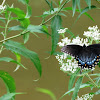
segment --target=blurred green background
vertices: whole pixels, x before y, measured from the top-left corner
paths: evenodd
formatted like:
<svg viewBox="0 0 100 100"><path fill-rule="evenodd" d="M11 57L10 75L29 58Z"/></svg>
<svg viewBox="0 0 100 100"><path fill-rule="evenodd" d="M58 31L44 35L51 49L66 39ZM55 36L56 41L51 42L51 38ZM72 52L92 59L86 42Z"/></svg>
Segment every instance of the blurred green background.
<svg viewBox="0 0 100 100"><path fill-rule="evenodd" d="M15 80L16 84L16 92L26 92L27 94L16 95L16 100L51 100L51 98L47 95L36 91L36 87L38 87L48 89L50 90L56 95L57 99L57 100L68 90L68 86L69 76L67 76L67 74L61 71L60 72L60 67L54 55L50 56L51 55L45 52L51 50L51 37L47 38L48 37L44 34L36 33L39 37L39 38L32 34L30 35L30 39L25 45L27 48L31 50L36 52L39 56L41 62L42 68L42 77L39 80L39 77L39 75L35 67L31 61L30 60L23 57L22 58L22 64L28 68L28 70L26 70L21 67L20 68L18 71L14 72L13 72L16 67L16 64L3 62L0 62L0 69L3 70L7 71ZM68 11L71 13L66 13L67 15L67 17L62 17L63 21L62 22L63 27L70 29L75 35L79 35L81 38L84 31L87 31L89 26L93 26L97 25L99 28L100 30L100 10L95 9L88 11L88 12L92 17L95 21L94 23L91 19L84 15L82 15L75 25L73 25L79 13L76 12L74 17L72 17L72 11ZM32 8L32 11L31 24L38 25L41 23L42 19L38 17L34 17L41 15L44 11L49 9L48 5L46 4L45 0L30 0L30 3L29 3ZM16 0L7 0L7 2L9 5L14 4L14 7L18 7L24 10L26 10L25 6L21 3L20 3ZM2 80L0 78L0 96L1 96L6 93L6 89L4 84ZM0 56L1 57L10 56L8 57L14 58L14 55L9 51L4 50ZM79 96L80 96L84 94L89 93L89 91L92 91L88 88L86 88L81 90L80 89ZM96 0L92 0L92 4L98 7L100 7L100 5ZM71 95L67 95L61 100L71 100ZM87 4L84 2L86 1L81 1L81 7L83 8L87 7ZM23 38L21 37L19 37L17 38L12 40L23 42ZM64 6L69 7L73 6L72 5L72 2L70 2ZM98 95L94 97L93 100L99 100L100 96ZM11 21L10 26L13 26L17 24L17 23L12 22ZM8 36L11 36L17 34L16 30L15 32L11 32L11 35ZM61 48L57 47L57 51L60 51L60 49ZM54 0L57 2L58 2L58 0ZM34 81L38 79L38 81ZM45 58L50 57L47 59Z"/></svg>

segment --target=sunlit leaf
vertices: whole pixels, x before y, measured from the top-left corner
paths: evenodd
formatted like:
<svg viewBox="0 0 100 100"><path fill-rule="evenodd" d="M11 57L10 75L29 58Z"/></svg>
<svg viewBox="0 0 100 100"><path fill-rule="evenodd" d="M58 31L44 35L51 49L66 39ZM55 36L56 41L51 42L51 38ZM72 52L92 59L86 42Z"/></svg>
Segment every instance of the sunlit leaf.
<svg viewBox="0 0 100 100"><path fill-rule="evenodd" d="M40 75L41 76L42 71L40 61L38 56L37 53L34 52L29 50L26 48L25 47L25 46L20 43L9 40L10 41L5 42L4 45L6 48L6 49L11 50L11 51L19 54L25 57L30 59L34 64Z"/></svg>
<svg viewBox="0 0 100 100"><path fill-rule="evenodd" d="M77 94L80 88L80 86L82 82L83 77L79 77L76 83L75 84L75 88L72 96L72 100L76 100L75 99L77 96Z"/></svg>
<svg viewBox="0 0 100 100"><path fill-rule="evenodd" d="M0 16L0 20L5 23L5 18L1 17Z"/></svg>
<svg viewBox="0 0 100 100"><path fill-rule="evenodd" d="M96 94L94 95L98 95L99 94L100 96L100 89L94 93Z"/></svg>
<svg viewBox="0 0 100 100"><path fill-rule="evenodd" d="M36 90L42 93L48 94L52 99L52 100L56 100L56 98L54 94L54 93L47 89L41 88L36 88Z"/></svg>
<svg viewBox="0 0 100 100"><path fill-rule="evenodd" d="M55 52L59 38L59 35L57 29L58 31L61 27L61 25L62 21L61 16L57 15L52 19L51 23L52 35L52 49L51 54L53 54Z"/></svg>

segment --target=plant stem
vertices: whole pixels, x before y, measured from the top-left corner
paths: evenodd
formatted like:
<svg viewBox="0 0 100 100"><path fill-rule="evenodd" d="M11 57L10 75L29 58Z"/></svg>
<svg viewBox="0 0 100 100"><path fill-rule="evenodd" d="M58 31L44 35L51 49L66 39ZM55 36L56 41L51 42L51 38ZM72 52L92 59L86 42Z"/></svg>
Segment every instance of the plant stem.
<svg viewBox="0 0 100 100"><path fill-rule="evenodd" d="M58 14L65 5L65 4L69 2L71 0L66 0L62 6L60 8L54 15L44 22L39 25L43 25L49 21Z"/></svg>
<svg viewBox="0 0 100 100"><path fill-rule="evenodd" d="M91 78L88 74L87 72L86 74L85 74L94 85L95 87L99 87L98 86Z"/></svg>
<svg viewBox="0 0 100 100"><path fill-rule="evenodd" d="M0 41L0 43L1 43L10 39L12 39L18 37L27 33L28 32L30 31L26 31L24 32L13 36Z"/></svg>

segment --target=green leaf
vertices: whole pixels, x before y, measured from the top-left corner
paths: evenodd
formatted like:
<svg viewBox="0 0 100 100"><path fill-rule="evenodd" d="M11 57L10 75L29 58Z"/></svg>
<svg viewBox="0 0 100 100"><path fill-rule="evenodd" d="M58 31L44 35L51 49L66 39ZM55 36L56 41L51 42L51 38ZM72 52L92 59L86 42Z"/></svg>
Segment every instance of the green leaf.
<svg viewBox="0 0 100 100"><path fill-rule="evenodd" d="M0 77L4 82L6 86L7 90L7 93L10 93L15 92L16 88L15 81L14 80L7 72L3 71L0 70ZM15 97L11 98L14 99L14 98ZM4 98L3 100L5 100Z"/></svg>
<svg viewBox="0 0 100 100"><path fill-rule="evenodd" d="M19 54L25 57L30 59L34 64L40 75L41 76L42 71L40 61L38 56L37 53L34 52L29 50L26 48L25 47L25 46L20 43L9 40L10 41L5 42L4 45L6 48L6 49L11 50L11 51Z"/></svg>
<svg viewBox="0 0 100 100"><path fill-rule="evenodd" d="M89 7L90 10L91 8L91 0L85 0L87 4Z"/></svg>
<svg viewBox="0 0 100 100"><path fill-rule="evenodd" d="M36 88L37 91L47 94L53 99L51 100L56 100L56 98L54 94L54 93L47 89L40 88Z"/></svg>
<svg viewBox="0 0 100 100"><path fill-rule="evenodd" d="M78 73L79 73L80 69L78 69L74 74L70 76L69 84L68 85L68 90L72 89L72 87L74 83Z"/></svg>
<svg viewBox="0 0 100 100"><path fill-rule="evenodd" d="M1 17L0 16L0 20L5 23L5 18Z"/></svg>
<svg viewBox="0 0 100 100"><path fill-rule="evenodd" d="M13 26L8 29L9 31L13 31L12 30L14 31L19 30L24 30L25 28L19 25L15 26Z"/></svg>
<svg viewBox="0 0 100 100"><path fill-rule="evenodd" d="M19 8L8 8L7 10L12 12L18 16L18 18L24 18L25 16L25 15L24 11Z"/></svg>
<svg viewBox="0 0 100 100"><path fill-rule="evenodd" d="M33 25L29 25L27 28L28 31L32 32L43 33L49 35L50 35L47 31L42 28L45 26Z"/></svg>
<svg viewBox="0 0 100 100"><path fill-rule="evenodd" d="M30 6L28 4L27 6L27 12L25 18L30 18L32 14L32 10Z"/></svg>
<svg viewBox="0 0 100 100"><path fill-rule="evenodd" d="M28 4L29 2L29 0L17 0L20 2L24 4Z"/></svg>
<svg viewBox="0 0 100 100"><path fill-rule="evenodd" d="M1 59L0 57L0 61L11 62L15 63L21 66L25 69L28 69L25 67L19 62L11 58L7 57L2 57Z"/></svg>
<svg viewBox="0 0 100 100"><path fill-rule="evenodd" d="M100 94L100 89L93 94L97 95Z"/></svg>
<svg viewBox="0 0 100 100"><path fill-rule="evenodd" d="M59 35L57 29L58 31L61 27L61 25L62 19L61 21L61 16L57 15L52 19L51 23L52 35L52 48L51 55L55 52L59 38Z"/></svg>
<svg viewBox="0 0 100 100"><path fill-rule="evenodd" d="M0 96L0 100L11 100L13 96L15 96L17 94L24 94L22 93L8 93L6 94L1 97ZM14 100L14 99L13 98L13 100Z"/></svg>
<svg viewBox="0 0 100 100"><path fill-rule="evenodd" d="M60 98L61 99L66 95L74 91L75 89L75 87L73 88L62 95ZM80 89L83 88L87 87L91 87L91 84L82 84L81 86L80 84Z"/></svg>
<svg viewBox="0 0 100 100"><path fill-rule="evenodd" d="M75 22L79 19L82 14L86 13L89 9L89 7L85 7L87 8L83 9L77 18ZM96 8L97 7L92 5L91 8L92 9ZM89 17L89 16L88 15L88 17Z"/></svg>
<svg viewBox="0 0 100 100"><path fill-rule="evenodd" d="M59 5L61 5L63 1L64 0L60 0Z"/></svg>
<svg viewBox="0 0 100 100"><path fill-rule="evenodd" d="M80 1L81 0L76 0L76 3L78 6L79 11L81 12Z"/></svg>
<svg viewBox="0 0 100 100"><path fill-rule="evenodd" d="M29 32L23 35L24 43L26 43L29 39L30 32L29 34Z"/></svg>
<svg viewBox="0 0 100 100"><path fill-rule="evenodd" d="M74 16L76 9L76 0L72 0L72 4L73 12L73 16Z"/></svg>
<svg viewBox="0 0 100 100"><path fill-rule="evenodd" d="M77 96L77 94L80 88L80 86L82 82L83 76L81 77L79 77L75 85L75 88L72 96L72 100L76 100L75 99Z"/></svg>

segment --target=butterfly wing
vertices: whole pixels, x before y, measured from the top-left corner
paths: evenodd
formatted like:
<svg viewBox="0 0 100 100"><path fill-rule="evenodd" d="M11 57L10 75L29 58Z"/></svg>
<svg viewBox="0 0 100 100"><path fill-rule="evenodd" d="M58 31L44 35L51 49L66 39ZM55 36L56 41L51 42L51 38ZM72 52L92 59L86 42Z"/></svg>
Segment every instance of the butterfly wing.
<svg viewBox="0 0 100 100"><path fill-rule="evenodd" d="M61 51L65 53L69 54L75 57L76 57L83 48L82 46L73 44L74 45L67 45L63 47L62 47Z"/></svg>
<svg viewBox="0 0 100 100"><path fill-rule="evenodd" d="M100 44L95 44L87 46L88 50L89 49L93 52L94 52L98 55L100 55Z"/></svg>

